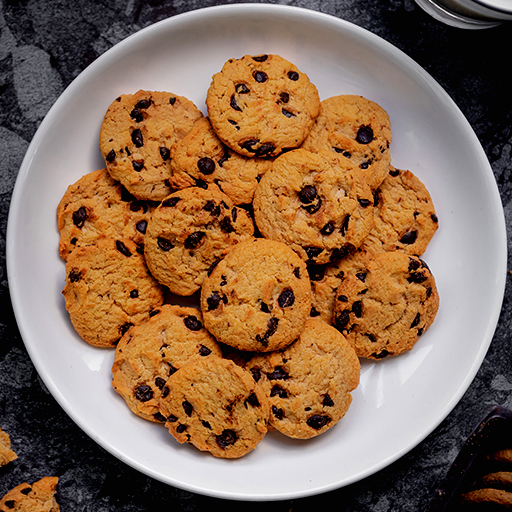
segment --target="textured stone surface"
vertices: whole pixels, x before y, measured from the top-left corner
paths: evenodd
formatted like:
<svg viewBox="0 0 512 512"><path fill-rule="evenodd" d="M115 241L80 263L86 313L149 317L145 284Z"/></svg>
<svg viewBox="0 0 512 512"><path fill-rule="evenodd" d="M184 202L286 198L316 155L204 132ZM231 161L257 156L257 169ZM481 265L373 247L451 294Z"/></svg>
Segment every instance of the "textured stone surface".
<svg viewBox="0 0 512 512"><path fill-rule="evenodd" d="M58 498L63 511L84 512L130 512L168 508L183 511L209 510L220 503L226 510L240 510L241 504L204 497L165 485L137 472L107 453L82 432L63 411L43 385L23 345L10 304L6 272L5 241L9 203L17 172L29 143L45 114L64 89L89 63L125 37L157 21L182 12L221 3L208 0L82 0L78 2L43 0L0 0L0 420L2 428L11 434L12 448L20 455L17 461L0 469L0 496L22 481L33 481L46 475L59 474ZM503 51L512 45L511 25L480 31L463 31L444 26L429 17L411 0L282 0L269 2L304 7L334 15L365 28L397 46L421 65L443 86L469 120L486 152L498 182L508 227L512 226L512 100ZM492 404L512 408L512 294L509 275L500 321L488 354L473 383L452 412L426 440L386 469L346 488L310 498L265 504L267 511L302 511L332 508L332 500L343 505L343 511L403 512L423 510L473 427ZM243 510L250 511L262 507L257 503L243 503ZM512 244L512 236L509 229L509 250Z"/></svg>

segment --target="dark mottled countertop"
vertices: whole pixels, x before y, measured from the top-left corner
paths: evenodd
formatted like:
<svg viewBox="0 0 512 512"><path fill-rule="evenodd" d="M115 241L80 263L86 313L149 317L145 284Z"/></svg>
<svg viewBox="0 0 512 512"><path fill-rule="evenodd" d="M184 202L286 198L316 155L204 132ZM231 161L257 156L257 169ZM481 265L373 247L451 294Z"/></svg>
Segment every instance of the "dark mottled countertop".
<svg viewBox="0 0 512 512"><path fill-rule="evenodd" d="M58 498L63 512L122 512L162 509L166 506L185 511L206 510L220 504L230 510L240 509L240 503L209 498L168 486L138 472L106 452L80 430L60 407L42 383L24 347L10 303L5 254L7 221L10 199L20 164L32 138L48 110L71 81L98 56L129 35L157 21L190 10L223 3L204 0L83 0L76 2L41 0L0 0L0 276L0 426L10 434L18 460L0 469L0 496L22 481L32 482L46 475L59 475ZM297 0L269 2L310 8L342 18L367 29L401 49L430 73L456 102L475 131L490 161L500 192L508 227L512 222L512 100L506 52L512 47L512 25L503 25L487 30L465 31L443 25L428 16L411 0ZM487 355L475 379L456 407L432 434L411 451L385 469L359 482L324 495L265 505L268 510L321 510L334 504L346 511L416 511L424 509L466 438L491 405L501 405L512 409L512 292L508 281L498 327ZM386 434L375 425L375 435L386 441ZM246 502L242 508L252 510L262 505Z"/></svg>

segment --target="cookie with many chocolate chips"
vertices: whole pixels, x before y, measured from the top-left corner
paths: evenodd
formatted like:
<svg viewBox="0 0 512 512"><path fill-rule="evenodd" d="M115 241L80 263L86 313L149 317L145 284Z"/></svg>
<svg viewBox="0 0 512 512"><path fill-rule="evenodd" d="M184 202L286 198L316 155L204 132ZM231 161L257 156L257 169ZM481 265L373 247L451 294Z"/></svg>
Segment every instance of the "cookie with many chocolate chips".
<svg viewBox="0 0 512 512"><path fill-rule="evenodd" d="M306 439L318 436L336 425L347 412L352 401L351 392L355 390L359 384L360 364L354 349L341 333L322 319L308 319L304 328L295 342L284 349L257 356L250 360L247 367L256 381L262 384L269 398L271 411L269 424L285 435L293 438Z"/></svg>
<svg viewBox="0 0 512 512"><path fill-rule="evenodd" d="M195 121L202 117L202 113L191 101L184 97L167 92L140 90L134 94L123 94L112 102L105 115L100 129L99 147L110 175L126 187L129 192L139 199L146 200L161 201L172 191L169 181L171 175L170 162L170 150L173 144L183 138L191 129Z"/></svg>
<svg viewBox="0 0 512 512"><path fill-rule="evenodd" d="M190 187L178 191L168 196L154 211L148 225L145 240L145 255L148 266L153 276L162 284L168 287L170 291L178 295L187 296L199 290L210 268L221 256L225 249L244 240L252 239L254 232L253 221L245 209L234 206L228 196L222 193L215 184L210 184L204 189L200 187Z"/></svg>
<svg viewBox="0 0 512 512"><path fill-rule="evenodd" d="M210 452L213 456L221 458L238 458L244 456L256 447L266 434L269 411L268 399L262 389L253 379L250 373L229 360L214 356L204 358L197 358L183 366L168 379L166 386L169 391L160 400L160 411L166 418L166 426L172 435L178 442L191 444L200 450Z"/></svg>
<svg viewBox="0 0 512 512"><path fill-rule="evenodd" d="M353 166L347 159L326 151L314 153L301 148L279 156L273 163L272 167L262 178L256 189L253 205L256 225L264 237L285 242L296 251L310 264L322 264L339 259L352 252L361 245L373 226L373 196L359 169Z"/></svg>
<svg viewBox="0 0 512 512"><path fill-rule="evenodd" d="M298 147L308 134L319 112L320 102L318 92L305 73L301 72L295 65L278 55L246 55L239 59L230 59L224 65L221 71L214 75L206 96L206 105L212 125L218 137L227 145L240 154L251 157L275 157L285 150Z"/></svg>
<svg viewBox="0 0 512 512"><path fill-rule="evenodd" d="M320 113L310 133L303 143L302 147L311 151L326 150L335 152L350 161L362 170L368 183L372 189L376 189L382 182L386 176L391 159L389 148L392 140L391 126L388 114L382 107L373 101L358 95L338 95L326 99L321 102Z"/></svg>
<svg viewBox="0 0 512 512"><path fill-rule="evenodd" d="M434 278L426 263L417 257L408 255L401 251L394 251L379 254L370 258L365 268L359 268L354 272L346 273L337 290L333 316L333 325L341 331L354 346L359 357L377 359L400 354L413 348L421 335L430 327L436 316L439 304L439 297Z"/></svg>
<svg viewBox="0 0 512 512"><path fill-rule="evenodd" d="M305 263L291 248L281 242L258 238L233 245L205 279L201 291L201 307L206 328L221 342L241 350L266 352L282 348L291 343L300 333L310 312L311 304L311 287Z"/></svg>
<svg viewBox="0 0 512 512"><path fill-rule="evenodd" d="M132 240L139 245L143 244L147 224L155 204L150 202L138 200L132 195L118 182L114 180L105 168L94 171L83 176L73 184L68 187L57 208L57 218L60 235L59 248L59 253L64 261L75 248L94 244L100 237L127 238Z"/></svg>
<svg viewBox="0 0 512 512"><path fill-rule="evenodd" d="M30 485L25 482L15 487L6 493L0 500L0 512L60 512L60 507L55 498L56 488L58 484L58 477L44 477Z"/></svg>
<svg viewBox="0 0 512 512"><path fill-rule="evenodd" d="M362 245L363 249L371 254L396 250L401 250L409 254L420 256L424 253L430 241L438 228L439 223L432 199L427 189L420 179L411 172L397 169L390 165L388 174L374 195L374 225Z"/></svg>
<svg viewBox="0 0 512 512"><path fill-rule="evenodd" d="M204 183L214 183L236 204L248 204L252 202L255 188L261 177L271 165L271 160L254 157L250 158L235 152L222 143L215 133L208 118L204 117L197 121L185 138L173 145L171 149L171 167L172 171L171 184L174 188L179 189Z"/></svg>
<svg viewBox="0 0 512 512"><path fill-rule="evenodd" d="M14 460L18 457L16 453L11 449L11 443L9 434L1 429L0 430L0 467L5 465Z"/></svg>
<svg viewBox="0 0 512 512"><path fill-rule="evenodd" d="M131 410L139 416L150 421L162 422L166 419L159 411L159 400L169 392L165 384L169 377L194 357L207 357L213 355L221 356L222 352L218 344L203 326L201 312L195 308L165 304L159 308L153 310L149 319L142 323L129 329L120 340L116 348L114 362L112 366L112 384L115 391L121 395Z"/></svg>
<svg viewBox="0 0 512 512"><path fill-rule="evenodd" d="M148 318L152 311L160 307L164 301L164 292L159 283L151 276L138 246L132 240L103 238L94 245L77 248L70 254L66 263L66 283L63 290L65 305L73 325L80 337L93 346L104 347L113 347L131 326L139 324Z"/></svg>

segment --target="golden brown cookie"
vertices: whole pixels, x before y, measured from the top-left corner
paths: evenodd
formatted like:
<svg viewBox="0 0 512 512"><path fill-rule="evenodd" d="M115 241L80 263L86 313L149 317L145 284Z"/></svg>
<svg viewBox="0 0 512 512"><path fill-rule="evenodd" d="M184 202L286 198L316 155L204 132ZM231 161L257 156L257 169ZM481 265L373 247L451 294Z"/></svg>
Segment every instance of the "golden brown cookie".
<svg viewBox="0 0 512 512"><path fill-rule="evenodd" d="M431 196L423 183L412 172L397 169L391 166L388 174L374 195L374 225L362 245L362 249L371 254L396 250L401 250L407 253L419 256L424 253L430 241L438 228L438 220Z"/></svg>
<svg viewBox="0 0 512 512"><path fill-rule="evenodd" d="M130 326L136 325L147 319L152 311L164 303L164 294L160 285L149 273L143 255L139 253L137 245L131 240L118 240L105 238L100 240L94 245L77 248L69 255L66 265L66 282L63 293L72 324L79 335L89 344L100 347L113 347Z"/></svg>
<svg viewBox="0 0 512 512"><path fill-rule="evenodd" d="M334 308L333 323L347 338L354 346L359 357L377 359L400 354L412 348L422 334L427 330L434 320L439 306L439 298L434 278L426 263L417 257L405 254L401 250L379 254L371 258L364 269L359 269L354 273L346 273L337 290Z"/></svg>
<svg viewBox="0 0 512 512"><path fill-rule="evenodd" d="M389 148L392 139L392 135L389 117L386 111L379 105L373 101L358 95L338 95L326 99L321 102L320 113L310 133L301 147L313 151L325 150L332 151L351 161L356 166L362 170L368 183L372 189L376 189L381 184L387 173L391 158Z"/></svg>
<svg viewBox="0 0 512 512"><path fill-rule="evenodd" d="M60 508L55 497L56 488L58 481L58 477L44 477L30 485L27 483L23 483L17 486L12 489L0 499L0 512L59 512Z"/></svg>
<svg viewBox="0 0 512 512"><path fill-rule="evenodd" d="M295 65L278 55L269 54L256 56L246 55L239 59L230 59L224 65L221 71L214 75L206 96L206 105L212 125L218 137L233 150L248 157L275 157L283 151L298 147L308 134L319 112L320 102L318 92L305 73L301 72Z"/></svg>
<svg viewBox="0 0 512 512"><path fill-rule="evenodd" d="M271 165L271 160L243 156L235 152L222 143L215 133L208 118L204 117L196 121L191 131L180 141L174 144L171 149L171 167L172 171L171 184L174 188L180 189L205 183L215 183L232 200L235 205L252 203L255 188L261 177Z"/></svg>
<svg viewBox="0 0 512 512"><path fill-rule="evenodd" d="M198 187L189 187L169 195L154 211L148 225L145 240L145 255L148 266L153 276L175 294L187 296L199 290L210 268L221 256L225 249L246 239L252 239L254 232L254 224L246 210L233 205L230 199L218 189L217 185L211 184L205 189Z"/></svg>
<svg viewBox="0 0 512 512"><path fill-rule="evenodd" d="M206 328L214 335L217 340L240 350L257 351L269 351L281 348L292 342L300 333L310 312L311 304L311 287L305 263L291 248L281 242L255 238L251 240L242 242L230 248L225 257L214 267L209 276L205 278L201 292L201 307Z"/></svg>
<svg viewBox="0 0 512 512"><path fill-rule="evenodd" d="M139 416L150 421L161 422L166 420L159 411L159 401L161 396L165 396L168 390L165 384L168 378L193 357L197 356L206 357L212 354L222 356L221 348L203 326L201 312L195 308L165 304L151 313L151 317L144 322L129 329L120 340L116 348L114 362L112 368L112 386L123 398L131 410Z"/></svg>
<svg viewBox="0 0 512 512"><path fill-rule="evenodd" d="M106 112L101 127L99 142L100 150L105 160L108 171L114 179L120 182L136 197L143 200L161 201L172 192L169 182L171 176L170 163L170 150L172 145L183 138L190 130L197 119L202 118L202 113L189 99L168 92L140 90L134 94L123 94L113 101Z"/></svg>
<svg viewBox="0 0 512 512"><path fill-rule="evenodd" d="M512 471L499 471L487 474L483 477L481 482L481 486L496 489L501 489L505 490L512 491Z"/></svg>
<svg viewBox="0 0 512 512"><path fill-rule="evenodd" d="M259 385L255 383L250 373L229 360L213 356L205 358L197 358L183 366L167 380L169 393L159 401L161 413L167 418L166 426L175 439L181 443L190 443L200 450L210 452L213 456L223 458L238 458L244 456L256 447L266 434L269 409L267 397Z"/></svg>
<svg viewBox="0 0 512 512"><path fill-rule="evenodd" d="M353 167L349 160L328 152L314 153L301 148L281 155L273 163L272 167L262 178L256 189L254 200L254 215L257 226L264 237L285 242L302 256L308 263L321 264L336 260L350 253L361 245L373 226L373 196L359 169Z"/></svg>
<svg viewBox="0 0 512 512"><path fill-rule="evenodd" d="M487 488L482 489L476 489L463 494L461 500L461 505L467 506L471 505L477 509L477 506L491 505L492 504L498 506L500 508L512 508L512 492L499 489Z"/></svg>
<svg viewBox="0 0 512 512"><path fill-rule="evenodd" d="M282 433L292 438L307 439L323 433L337 424L347 412L352 401L351 393L359 385L360 363L354 349L341 333L321 319L309 319L296 341L284 349L257 356L250 360L247 366L256 381L262 384L269 398L271 410L270 424Z"/></svg>
<svg viewBox="0 0 512 512"><path fill-rule="evenodd" d="M0 430L0 467L5 465L14 460L18 457L16 453L11 449L11 443L9 434L1 429Z"/></svg>
<svg viewBox="0 0 512 512"><path fill-rule="evenodd" d="M78 247L94 244L100 237L126 238L131 239L138 244L143 244L147 223L154 205L150 202L138 200L133 196L118 182L113 179L104 168L85 175L68 187L59 204L57 210L58 229L60 233L59 254L65 261L72 250Z"/></svg>

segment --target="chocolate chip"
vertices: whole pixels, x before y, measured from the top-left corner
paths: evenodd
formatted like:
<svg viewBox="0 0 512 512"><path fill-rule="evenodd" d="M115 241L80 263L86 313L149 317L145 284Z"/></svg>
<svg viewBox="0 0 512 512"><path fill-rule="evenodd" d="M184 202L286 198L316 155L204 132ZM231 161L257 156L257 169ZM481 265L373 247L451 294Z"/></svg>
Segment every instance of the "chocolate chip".
<svg viewBox="0 0 512 512"><path fill-rule="evenodd" d="M208 307L208 311L210 311L214 310L218 308L222 299L221 298L220 294L215 291L206 299Z"/></svg>
<svg viewBox="0 0 512 512"><path fill-rule="evenodd" d="M417 231L413 230L406 233L399 240L401 243L409 245L414 243L416 241L417 237Z"/></svg>
<svg viewBox="0 0 512 512"><path fill-rule="evenodd" d="M279 96L280 101L283 103L288 103L289 101L289 93L285 92L281 92Z"/></svg>
<svg viewBox="0 0 512 512"><path fill-rule="evenodd" d="M386 357L389 356L389 352L388 351L384 349L379 353L372 353L371 356L372 357L376 359L381 359Z"/></svg>
<svg viewBox="0 0 512 512"><path fill-rule="evenodd" d="M347 296L342 294L337 297L337 300L341 302L348 302L348 298Z"/></svg>
<svg viewBox="0 0 512 512"><path fill-rule="evenodd" d="M208 212L213 216L217 217L220 213L220 208L218 205L217 206L213 200L208 200L203 208L204 210Z"/></svg>
<svg viewBox="0 0 512 512"><path fill-rule="evenodd" d="M215 163L212 158L206 157L205 157L198 159L197 166L199 170L202 174L208 175L212 174L215 170Z"/></svg>
<svg viewBox="0 0 512 512"><path fill-rule="evenodd" d="M157 412L153 414L154 419L157 421L162 422L162 423L166 421L166 418L159 412Z"/></svg>
<svg viewBox="0 0 512 512"><path fill-rule="evenodd" d="M284 413L283 409L279 408L277 408L274 404L271 409L273 414L276 419L281 420L284 418Z"/></svg>
<svg viewBox="0 0 512 512"><path fill-rule="evenodd" d="M297 266L295 269L294 267L293 273L296 278L301 279L300 270L299 266L298 268Z"/></svg>
<svg viewBox="0 0 512 512"><path fill-rule="evenodd" d="M138 122L142 122L144 118L143 113L138 108L134 108L130 113L130 117L135 121Z"/></svg>
<svg viewBox="0 0 512 512"><path fill-rule="evenodd" d="M344 310L342 311L337 313L334 317L334 326L342 330L346 329L347 326L350 320L350 310Z"/></svg>
<svg viewBox="0 0 512 512"><path fill-rule="evenodd" d="M250 92L250 90L245 84L241 83L235 85L235 91L239 94L246 94Z"/></svg>
<svg viewBox="0 0 512 512"><path fill-rule="evenodd" d="M360 301L355 301L352 306L352 311L357 318L361 318L362 314L362 302Z"/></svg>
<svg viewBox="0 0 512 512"><path fill-rule="evenodd" d="M146 402L152 399L153 397L153 391L150 386L143 384L134 389L134 395L136 399L142 402Z"/></svg>
<svg viewBox="0 0 512 512"><path fill-rule="evenodd" d="M205 233L201 231L198 231L193 233L187 237L184 243L185 248L188 249L193 249L197 248L200 244L202 240L205 235Z"/></svg>
<svg viewBox="0 0 512 512"><path fill-rule="evenodd" d="M218 264L221 260L223 258L216 258L210 266L207 271L207 275L210 276L213 271Z"/></svg>
<svg viewBox="0 0 512 512"><path fill-rule="evenodd" d="M284 398L282 399L288 398L288 392L284 389L278 385L277 384L272 387L270 394L270 397L278 396L280 398Z"/></svg>
<svg viewBox="0 0 512 512"><path fill-rule="evenodd" d="M305 185L300 191L298 195L299 199L302 203L307 204L312 203L317 197L317 192L316 187L315 187L311 185Z"/></svg>
<svg viewBox="0 0 512 512"><path fill-rule="evenodd" d="M325 426L329 423L330 423L331 419L329 416L325 415L320 415L316 414L307 419L306 422L310 427L316 430L319 430Z"/></svg>
<svg viewBox="0 0 512 512"><path fill-rule="evenodd" d="M365 208L371 205L373 203L369 200L364 198L362 198L358 199L358 201L361 206L361 207Z"/></svg>
<svg viewBox="0 0 512 512"><path fill-rule="evenodd" d="M421 318L420 313L417 313L412 323L411 324L410 328L413 328L419 325Z"/></svg>
<svg viewBox="0 0 512 512"><path fill-rule="evenodd" d="M355 275L360 281L365 282L367 275L367 273L363 272L357 272Z"/></svg>
<svg viewBox="0 0 512 512"><path fill-rule="evenodd" d="M348 229L348 227L350 219L350 215L346 215L341 225L340 230L341 234L344 236L345 236Z"/></svg>
<svg viewBox="0 0 512 512"><path fill-rule="evenodd" d="M184 323L187 328L192 331L197 331L201 330L203 326L202 324L197 317L193 315L188 316L184 318Z"/></svg>
<svg viewBox="0 0 512 512"><path fill-rule="evenodd" d="M169 102L172 106L173 105L176 103L176 99L178 98L174 97L170 97Z"/></svg>
<svg viewBox="0 0 512 512"><path fill-rule="evenodd" d="M25 495L29 495L32 490L32 487L30 486L29 486L25 488L20 490L20 494L21 493Z"/></svg>
<svg viewBox="0 0 512 512"><path fill-rule="evenodd" d="M127 322L119 327L119 332L122 337L133 325L132 323L131 323Z"/></svg>
<svg viewBox="0 0 512 512"><path fill-rule="evenodd" d="M132 166L135 171L138 172L142 171L142 170L144 167L144 161L134 161L136 160L132 161Z"/></svg>
<svg viewBox="0 0 512 512"><path fill-rule="evenodd" d="M299 74L295 71L289 71L287 74L288 78L293 81L297 81L299 78Z"/></svg>
<svg viewBox="0 0 512 512"><path fill-rule="evenodd" d="M351 158L351 153L348 151L344 149L336 147L331 148L337 153L341 154L345 157L347 158Z"/></svg>
<svg viewBox="0 0 512 512"><path fill-rule="evenodd" d="M161 146L160 148L159 146L159 150L162 160L165 161L169 160L170 156L170 152L169 148L165 147L166 146Z"/></svg>
<svg viewBox="0 0 512 512"><path fill-rule="evenodd" d="M220 222L220 228L222 232L226 233L230 233L235 231L234 227L233 226L229 217L223 217L221 221Z"/></svg>
<svg viewBox="0 0 512 512"><path fill-rule="evenodd" d="M207 347L203 345L201 345L199 349L199 355L203 357L207 356L211 354L211 350Z"/></svg>
<svg viewBox="0 0 512 512"><path fill-rule="evenodd" d="M161 204L161 207L175 207L176 205L181 199L180 197L175 196L164 200Z"/></svg>
<svg viewBox="0 0 512 512"><path fill-rule="evenodd" d="M260 380L261 376L261 371L259 368L255 367L254 367L250 369L250 372L255 382L258 382Z"/></svg>
<svg viewBox="0 0 512 512"><path fill-rule="evenodd" d="M252 406L255 407L260 407L261 404L260 403L255 393L253 391L247 398L244 403L246 403L245 404L247 408L247 404Z"/></svg>
<svg viewBox="0 0 512 512"><path fill-rule="evenodd" d="M271 312L268 305L264 302L261 302L260 306L260 310L265 313L269 314Z"/></svg>
<svg viewBox="0 0 512 512"><path fill-rule="evenodd" d="M77 210L73 213L72 218L74 225L79 228L82 228L84 224L88 217L88 214L86 208L82 206Z"/></svg>
<svg viewBox="0 0 512 512"><path fill-rule="evenodd" d="M179 419L176 416L171 414L168 418L167 416L167 421L171 423L173 423L177 421Z"/></svg>
<svg viewBox="0 0 512 512"><path fill-rule="evenodd" d="M105 158L107 162L111 163L115 160L116 156L116 154L114 150L112 149L106 156Z"/></svg>
<svg viewBox="0 0 512 512"><path fill-rule="evenodd" d="M270 372L266 374L268 379L271 380L285 380L289 378L289 375L287 371L281 366L275 366L272 372Z"/></svg>
<svg viewBox="0 0 512 512"><path fill-rule="evenodd" d="M155 380L155 384L158 389L162 390L165 385L166 382L165 379L161 378L162 377L157 377Z"/></svg>
<svg viewBox="0 0 512 512"><path fill-rule="evenodd" d="M138 290L134 289L135 290L131 290L130 294L130 298L137 298L139 297L139 293Z"/></svg>
<svg viewBox="0 0 512 512"><path fill-rule="evenodd" d="M296 115L290 111L286 109L283 108L282 111L282 113L285 117L290 118L296 117Z"/></svg>
<svg viewBox="0 0 512 512"><path fill-rule="evenodd" d="M399 176L400 172L398 169L390 169L389 171L389 175L393 176L391 177L395 177Z"/></svg>
<svg viewBox="0 0 512 512"><path fill-rule="evenodd" d="M310 311L310 317L316 317L321 315L322 314L318 311L317 311L315 307L312 307Z"/></svg>
<svg viewBox="0 0 512 512"><path fill-rule="evenodd" d="M307 266L308 273L311 281L321 281L325 276L325 272L326 268L325 265L319 265L311 264Z"/></svg>
<svg viewBox="0 0 512 512"><path fill-rule="evenodd" d="M184 432L187 428L187 426L183 424L181 424L176 428L176 432L180 434Z"/></svg>
<svg viewBox="0 0 512 512"><path fill-rule="evenodd" d="M153 317L160 313L160 310L158 309L154 309L150 311L149 314L150 317Z"/></svg>
<svg viewBox="0 0 512 512"><path fill-rule="evenodd" d="M371 127L366 125L362 125L359 129L357 134L356 137L356 141L360 144L368 144L373 140L374 136L374 135L373 131Z"/></svg>
<svg viewBox="0 0 512 512"><path fill-rule="evenodd" d="M228 118L228 122L232 125L238 130L240 130L240 127L236 121L229 119Z"/></svg>
<svg viewBox="0 0 512 512"><path fill-rule="evenodd" d="M268 80L268 76L265 72L261 71L256 71L253 73L253 77L257 83L263 83Z"/></svg>
<svg viewBox="0 0 512 512"><path fill-rule="evenodd" d="M317 257L322 253L324 249L316 247L311 246L309 247L305 247L304 249L307 255L309 260L313 260Z"/></svg>
<svg viewBox="0 0 512 512"><path fill-rule="evenodd" d="M131 251L128 249L124 243L118 240L116 240L116 246L117 250L125 256L127 257L131 257L132 255Z"/></svg>
<svg viewBox="0 0 512 512"><path fill-rule="evenodd" d="M438 218L436 214L431 214L431 219L434 223L438 223Z"/></svg>
<svg viewBox="0 0 512 512"><path fill-rule="evenodd" d="M191 416L193 411L193 407L188 401L184 401L183 403L182 401L182 407L186 415L189 417Z"/></svg>
<svg viewBox="0 0 512 512"><path fill-rule="evenodd" d="M263 54L258 56L253 56L252 59L257 62L263 62L267 60L269 55Z"/></svg>
<svg viewBox="0 0 512 512"><path fill-rule="evenodd" d="M326 236L331 234L334 232L335 226L333 221L329 221L329 222L324 225L324 226L320 231L321 234Z"/></svg>
<svg viewBox="0 0 512 512"><path fill-rule="evenodd" d="M4 503L6 507L10 508L10 509L14 508L16 503L15 500L6 500Z"/></svg>
<svg viewBox="0 0 512 512"><path fill-rule="evenodd" d="M272 153L275 149L275 145L271 143L264 143L256 150L255 155L255 156L259 157L263 157L267 156Z"/></svg>
<svg viewBox="0 0 512 512"><path fill-rule="evenodd" d="M201 422L204 427L210 430L212 429L212 428L209 422L208 422L204 420L201 421L203 422Z"/></svg>
<svg viewBox="0 0 512 512"><path fill-rule="evenodd" d="M293 290L289 289L287 289L282 291L278 298L278 303L281 308L291 307L294 304L295 300L295 296Z"/></svg>
<svg viewBox="0 0 512 512"><path fill-rule="evenodd" d="M242 110L240 106L239 106L237 102L234 94L233 94L230 99L230 105L232 109L242 112Z"/></svg>
<svg viewBox="0 0 512 512"><path fill-rule="evenodd" d="M132 132L131 137L132 141L137 148L141 148L144 144L143 137L142 133L140 129L136 129Z"/></svg>
<svg viewBox="0 0 512 512"><path fill-rule="evenodd" d="M168 240L164 238L158 236L157 243L158 246L162 251L167 252L173 248L174 248L174 245Z"/></svg>
<svg viewBox="0 0 512 512"><path fill-rule="evenodd" d="M233 207L231 213L231 218L233 222L236 222L237 217L238 213L238 209L235 207Z"/></svg>
<svg viewBox="0 0 512 512"><path fill-rule="evenodd" d="M330 394L326 394L323 399L322 404L325 407L330 407L334 406L334 403L332 399L329 395Z"/></svg>
<svg viewBox="0 0 512 512"><path fill-rule="evenodd" d="M238 439L237 435L235 431L230 429L225 429L221 434L216 436L216 441L220 448L224 449L234 444Z"/></svg>
<svg viewBox="0 0 512 512"><path fill-rule="evenodd" d="M258 139L251 139L244 141L239 144L241 148L254 153L256 152L256 149L252 147L256 145L260 142L259 141Z"/></svg>
<svg viewBox="0 0 512 512"><path fill-rule="evenodd" d="M149 108L152 103L152 100L150 99L141 99L135 106L135 108L140 109L145 109Z"/></svg>

